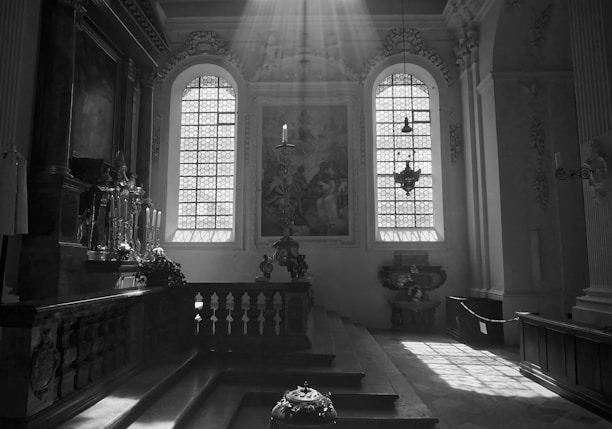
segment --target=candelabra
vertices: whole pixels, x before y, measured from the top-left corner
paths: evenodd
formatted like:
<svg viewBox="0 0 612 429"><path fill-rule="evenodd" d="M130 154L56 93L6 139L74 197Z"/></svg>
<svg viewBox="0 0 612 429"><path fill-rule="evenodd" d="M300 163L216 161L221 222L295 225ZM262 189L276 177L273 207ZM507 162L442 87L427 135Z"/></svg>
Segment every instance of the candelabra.
<svg viewBox="0 0 612 429"><path fill-rule="evenodd" d="M570 178L573 179L577 177L588 180L594 172L592 169L586 166L582 166L582 167L576 170L572 169L566 169L562 167L557 168L555 172L555 177L560 180L565 180Z"/></svg>

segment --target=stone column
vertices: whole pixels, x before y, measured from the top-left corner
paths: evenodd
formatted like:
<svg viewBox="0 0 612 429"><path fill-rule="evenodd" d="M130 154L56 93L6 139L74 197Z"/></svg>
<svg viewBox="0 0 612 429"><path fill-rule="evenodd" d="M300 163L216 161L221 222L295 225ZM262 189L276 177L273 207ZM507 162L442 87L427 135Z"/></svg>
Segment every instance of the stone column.
<svg viewBox="0 0 612 429"><path fill-rule="evenodd" d="M486 197L485 165L483 149L482 112L482 101L478 89L481 81L480 77L478 55L478 42L479 32L472 23L471 27L463 27L458 36L458 42L455 47L456 63L460 69L460 77L463 106L463 128L465 145L466 181L466 186L468 198L468 221L470 270L472 274L468 290L471 296L486 297L490 284L489 277L487 216Z"/></svg>
<svg viewBox="0 0 612 429"><path fill-rule="evenodd" d="M610 173L603 179L605 163L608 170L612 167L612 95L610 91L612 76L612 64L610 60L612 51L610 30L604 21L604 16L609 17L612 9L607 1L595 0L587 1L569 0L570 26L578 118L579 138L581 149L581 164L587 163L594 171L590 180L583 183L590 284L584 291L585 295L577 298L573 311L574 320L602 327L612 326L612 246L610 242L612 231L612 198L609 187ZM567 165L570 169L579 167Z"/></svg>

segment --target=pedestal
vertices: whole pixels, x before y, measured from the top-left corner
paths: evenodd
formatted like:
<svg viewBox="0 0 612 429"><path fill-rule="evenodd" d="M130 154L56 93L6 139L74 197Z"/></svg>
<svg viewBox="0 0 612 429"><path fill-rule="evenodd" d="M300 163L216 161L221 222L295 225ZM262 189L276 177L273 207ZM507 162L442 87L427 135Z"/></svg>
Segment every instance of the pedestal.
<svg viewBox="0 0 612 429"><path fill-rule="evenodd" d="M435 324L435 316L436 310L440 303L439 301L424 301L418 302L395 300L390 303L392 310L392 326L399 327L415 331L428 331L432 329Z"/></svg>

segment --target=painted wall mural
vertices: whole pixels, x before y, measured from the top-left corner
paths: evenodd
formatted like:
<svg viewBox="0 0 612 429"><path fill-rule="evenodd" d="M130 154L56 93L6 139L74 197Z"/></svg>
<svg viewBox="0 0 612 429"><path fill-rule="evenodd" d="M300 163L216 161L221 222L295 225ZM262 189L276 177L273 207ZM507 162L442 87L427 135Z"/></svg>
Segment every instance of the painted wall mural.
<svg viewBox="0 0 612 429"><path fill-rule="evenodd" d="M327 237L331 236L344 237L349 235L350 208L348 170L349 171L347 105L301 105L297 106L262 106L262 165L260 202L261 206L261 237L280 236L283 232L281 216L282 209L288 209L292 215L293 221L289 233L294 236ZM290 154L290 165L286 169L279 159L274 149L280 142L283 124L287 124L288 143L295 145L295 150Z"/></svg>

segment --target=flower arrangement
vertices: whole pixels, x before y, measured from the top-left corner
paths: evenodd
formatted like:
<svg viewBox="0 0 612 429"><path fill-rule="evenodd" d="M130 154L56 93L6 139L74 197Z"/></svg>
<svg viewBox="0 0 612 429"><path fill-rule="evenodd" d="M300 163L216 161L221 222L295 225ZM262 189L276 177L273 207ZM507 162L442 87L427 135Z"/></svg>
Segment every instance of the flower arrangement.
<svg viewBox="0 0 612 429"><path fill-rule="evenodd" d="M153 260L140 260L138 270L136 276L136 281L140 284L144 283L148 286L168 286L170 287L187 285L186 279L181 270L181 265L173 261L166 256L162 247L157 247L152 250Z"/></svg>

